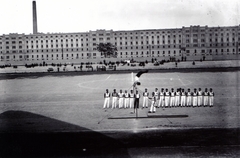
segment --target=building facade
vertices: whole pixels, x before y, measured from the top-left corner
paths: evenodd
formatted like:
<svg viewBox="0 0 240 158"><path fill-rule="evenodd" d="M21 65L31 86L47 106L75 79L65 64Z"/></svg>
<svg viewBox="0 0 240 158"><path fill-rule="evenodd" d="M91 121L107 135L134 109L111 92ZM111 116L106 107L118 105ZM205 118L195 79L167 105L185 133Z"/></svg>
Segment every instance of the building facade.
<svg viewBox="0 0 240 158"><path fill-rule="evenodd" d="M70 60L68 61L75 60L83 61L87 59L104 59L104 55L97 51L97 44L109 42L117 46L117 59L141 58L154 57L154 58L161 57L201 56L236 55L240 54L240 24L239 26L219 27L198 26L194 26L171 29L134 30L126 31L100 30L86 32L72 33L46 33L48 34L41 33L24 35L26 34L9 34L0 36L0 58L2 62L7 61L13 63L16 61L41 61L53 61Z"/></svg>

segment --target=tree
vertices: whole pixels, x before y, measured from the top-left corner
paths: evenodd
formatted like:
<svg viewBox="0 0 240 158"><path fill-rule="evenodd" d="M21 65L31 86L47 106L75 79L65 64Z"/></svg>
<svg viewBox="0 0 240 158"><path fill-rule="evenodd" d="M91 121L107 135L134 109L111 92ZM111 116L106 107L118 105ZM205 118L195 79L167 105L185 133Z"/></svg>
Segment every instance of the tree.
<svg viewBox="0 0 240 158"><path fill-rule="evenodd" d="M102 55L102 52L105 58L108 57L117 57L117 53L116 50L117 52L117 47L114 45L110 43L101 43L97 44L97 49L100 53L101 52Z"/></svg>

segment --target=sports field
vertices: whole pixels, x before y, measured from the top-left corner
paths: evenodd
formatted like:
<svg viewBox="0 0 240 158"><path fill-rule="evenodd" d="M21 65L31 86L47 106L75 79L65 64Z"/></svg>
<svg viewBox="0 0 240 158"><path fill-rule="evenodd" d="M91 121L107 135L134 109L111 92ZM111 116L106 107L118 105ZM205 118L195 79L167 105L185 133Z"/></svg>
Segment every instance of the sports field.
<svg viewBox="0 0 240 158"><path fill-rule="evenodd" d="M29 112L69 123L96 131L117 131L126 130L135 131L148 129L163 128L233 128L240 127L239 116L240 116L239 105L240 89L239 82L239 71L225 72L167 73L152 73L150 72L142 75L140 79L142 85L138 86L139 91L147 88L150 93L156 88L186 88L191 88L191 92L195 88L212 88L215 93L214 107L184 107L157 109L156 115L186 115L189 117L177 118L119 119L107 119L111 117L134 117L136 114L129 114L134 110L130 109L109 109L106 111L102 109L103 105L103 94L107 88L111 93L113 89L120 90L130 90L135 73L130 73L97 74L73 76L50 76L40 77L34 76L26 78L24 77L6 80L0 80L1 89L0 92L0 114L11 110ZM44 131L73 131L76 129L66 128L57 128L45 129L43 125L40 129ZM138 109L138 116L143 117L147 116L148 109ZM1 125L0 131L11 130L16 130L15 127L11 127L5 128ZM32 123L27 126L33 126L36 124Z"/></svg>
<svg viewBox="0 0 240 158"><path fill-rule="evenodd" d="M239 131L240 123L239 118L240 114L239 107L240 88L239 83L239 71L219 72L169 72L159 73L151 72L142 75L140 79L141 83L138 89L143 91L146 87L150 93L156 88L186 88L203 88L212 88L215 93L214 107L196 107L159 108L154 115L163 116L183 115L188 117L175 117L147 118L148 113L148 109L138 109L138 119L135 118L135 114L130 114L134 109L109 109L105 111L103 108L103 94L107 87L111 93L113 89L120 90L130 90L133 78L136 72L95 74L85 73L77 75L67 74L50 75L32 74L31 76L24 74L1 77L0 84L0 157L122 157L203 157L214 156L221 157L236 157L240 154L239 146L240 142ZM108 119L111 118L127 118L129 119Z"/></svg>

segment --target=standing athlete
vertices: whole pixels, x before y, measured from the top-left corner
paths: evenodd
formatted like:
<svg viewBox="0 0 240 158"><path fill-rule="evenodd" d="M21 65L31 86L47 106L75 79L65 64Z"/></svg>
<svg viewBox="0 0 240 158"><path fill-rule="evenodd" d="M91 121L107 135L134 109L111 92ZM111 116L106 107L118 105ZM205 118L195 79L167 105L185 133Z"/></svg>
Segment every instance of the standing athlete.
<svg viewBox="0 0 240 158"><path fill-rule="evenodd" d="M180 88L178 88L175 96L175 107L179 106L180 104L180 97L181 91L180 93Z"/></svg>
<svg viewBox="0 0 240 158"><path fill-rule="evenodd" d="M210 88L209 97L209 106L212 107L214 102L214 93L212 89L213 88Z"/></svg>
<svg viewBox="0 0 240 158"><path fill-rule="evenodd" d="M203 99L202 94L201 88L199 88L198 95L197 99L198 97L198 106L202 106L202 97Z"/></svg>
<svg viewBox="0 0 240 158"><path fill-rule="evenodd" d="M170 92L170 107L174 107L175 103L175 94L177 93L174 92L174 88L172 88L172 92Z"/></svg>
<svg viewBox="0 0 240 158"><path fill-rule="evenodd" d="M155 113L156 111L156 106L155 108L156 101L156 97L154 92L152 92L152 97L148 99L151 99L151 105L149 113Z"/></svg>
<svg viewBox="0 0 240 158"><path fill-rule="evenodd" d="M116 91L116 90L115 88L112 94L112 109L117 107L117 99L118 95Z"/></svg>
<svg viewBox="0 0 240 158"><path fill-rule="evenodd" d="M186 92L185 94L184 89L182 89L181 96L181 107L185 106L184 107L186 106Z"/></svg>
<svg viewBox="0 0 240 158"><path fill-rule="evenodd" d="M159 98L158 107L161 107L159 106L164 107L164 88L162 88L160 93L159 94Z"/></svg>
<svg viewBox="0 0 240 158"><path fill-rule="evenodd" d="M106 89L106 92L104 94L104 104L103 108L106 109L104 108L109 108L110 96L110 92L109 94L108 89Z"/></svg>
<svg viewBox="0 0 240 158"><path fill-rule="evenodd" d="M143 103L142 108L146 108L144 107L148 108L148 102L149 92L148 94L147 89L146 87L145 92L143 92Z"/></svg>
<svg viewBox="0 0 240 158"><path fill-rule="evenodd" d="M123 95L122 90L120 90L120 92L118 94L119 104L119 108L123 108L123 101L124 93Z"/></svg>
<svg viewBox="0 0 240 158"><path fill-rule="evenodd" d="M169 106L170 94L170 93L166 87L166 89L164 94L165 102L165 107L168 107Z"/></svg>
<svg viewBox="0 0 240 158"><path fill-rule="evenodd" d="M158 88L155 88L155 90L154 94L156 98L156 104L158 99L159 101L159 95Z"/></svg>
<svg viewBox="0 0 240 158"><path fill-rule="evenodd" d="M209 93L207 88L205 88L205 92L203 94L203 105L205 106L209 105L208 104Z"/></svg>
<svg viewBox="0 0 240 158"><path fill-rule="evenodd" d="M192 94L189 88L187 94L186 92L187 98L187 105L188 107L192 105Z"/></svg>
<svg viewBox="0 0 240 158"><path fill-rule="evenodd" d="M124 108L128 108L129 104L129 92L128 94L127 90L125 90L124 97Z"/></svg>
<svg viewBox="0 0 240 158"><path fill-rule="evenodd" d="M135 93L134 95L133 90L131 90L130 93L130 108L134 107Z"/></svg>
<svg viewBox="0 0 240 158"><path fill-rule="evenodd" d="M195 88L194 90L192 100L193 98L193 107L196 107L197 105L197 89Z"/></svg>
<svg viewBox="0 0 240 158"><path fill-rule="evenodd" d="M135 112L139 107L140 93L139 95L138 91L136 91L134 105L134 114Z"/></svg>

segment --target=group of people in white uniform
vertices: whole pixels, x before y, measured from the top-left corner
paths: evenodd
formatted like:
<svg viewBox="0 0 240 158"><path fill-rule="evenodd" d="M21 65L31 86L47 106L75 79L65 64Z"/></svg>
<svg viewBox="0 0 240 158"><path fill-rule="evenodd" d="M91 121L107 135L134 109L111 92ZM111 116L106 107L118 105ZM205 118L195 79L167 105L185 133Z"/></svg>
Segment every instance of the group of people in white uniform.
<svg viewBox="0 0 240 158"><path fill-rule="evenodd" d="M143 93L142 91L142 96L143 100L142 104L142 108L148 108L149 102L151 103L150 110L149 108L149 113L154 113L156 112L156 108L177 107L188 107L192 106L193 107L208 106L212 107L213 106L214 98L214 93L212 87L208 90L206 87L204 92L199 87L198 91L195 87L193 92L189 89L188 88L186 92L183 88L177 88L175 92L173 87L170 92L167 87L165 90L163 87L159 93L158 88L155 88L155 91L151 93L153 94L151 95L150 96L147 87ZM117 93L115 88L111 94L110 93L107 88L104 94L104 103L103 108L110 108L110 98L112 101L112 108L117 108L117 104L119 109L120 108L135 108L133 109L139 108L140 99L141 95L140 96L138 89L132 90L131 89L129 94L127 90L124 92L121 90Z"/></svg>

